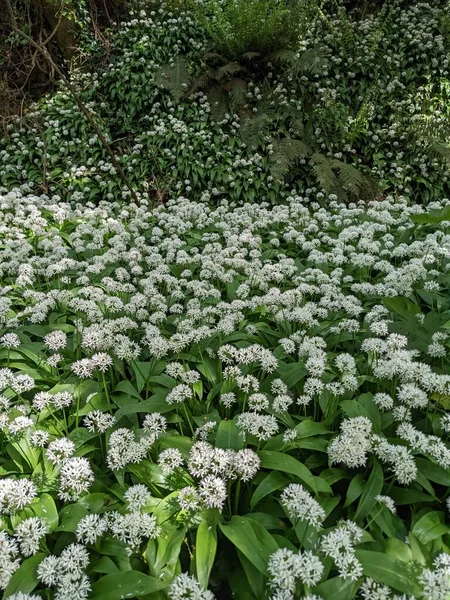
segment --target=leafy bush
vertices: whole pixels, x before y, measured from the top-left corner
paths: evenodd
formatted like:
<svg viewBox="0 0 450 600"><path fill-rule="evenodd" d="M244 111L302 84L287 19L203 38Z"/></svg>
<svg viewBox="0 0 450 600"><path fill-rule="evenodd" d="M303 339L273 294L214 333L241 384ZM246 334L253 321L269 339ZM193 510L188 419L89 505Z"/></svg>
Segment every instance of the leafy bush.
<svg viewBox="0 0 450 600"><path fill-rule="evenodd" d="M292 3L279 0L190 0L190 6L206 30L215 49L232 60L239 60L249 53L257 53L265 57L275 51L296 47L306 21L308 13L313 12L303 0Z"/></svg>

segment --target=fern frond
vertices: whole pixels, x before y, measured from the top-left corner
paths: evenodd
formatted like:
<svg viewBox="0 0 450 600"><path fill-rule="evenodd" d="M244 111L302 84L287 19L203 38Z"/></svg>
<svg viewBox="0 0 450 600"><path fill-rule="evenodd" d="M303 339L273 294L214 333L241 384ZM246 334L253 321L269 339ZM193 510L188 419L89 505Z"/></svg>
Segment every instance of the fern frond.
<svg viewBox="0 0 450 600"><path fill-rule="evenodd" d="M273 153L270 157L270 171L272 176L278 180L283 179L288 173L297 160L305 157L311 154L312 150L304 141L290 138L282 138L284 139L273 141Z"/></svg>
<svg viewBox="0 0 450 600"><path fill-rule="evenodd" d="M339 181L342 186L347 189L355 195L359 193L364 183L364 178L357 168L350 164L336 159L329 161L332 168L337 169Z"/></svg>
<svg viewBox="0 0 450 600"><path fill-rule="evenodd" d="M253 59L261 56L262 55L258 52L247 52L242 55L242 58L244 58L248 60L253 60Z"/></svg>
<svg viewBox="0 0 450 600"><path fill-rule="evenodd" d="M286 63L293 64L297 59L297 53L291 49L281 49L272 53L268 57L271 62L277 62L282 64Z"/></svg>
<svg viewBox="0 0 450 600"><path fill-rule="evenodd" d="M336 192L340 187L338 178L333 171L332 166L328 158L322 154L318 153L314 153L311 158L310 161L314 174L321 188L327 193Z"/></svg>
<svg viewBox="0 0 450 600"><path fill-rule="evenodd" d="M218 80L222 79L225 76L229 76L234 74L238 72L247 71L244 67L236 62L229 62L216 70L215 78Z"/></svg>
<svg viewBox="0 0 450 600"><path fill-rule="evenodd" d="M228 94L226 92L220 85L213 85L207 94L210 107L210 114L213 120L217 122L222 120L227 112L229 112Z"/></svg>
<svg viewBox="0 0 450 600"><path fill-rule="evenodd" d="M236 109L246 103L246 99L247 83L245 80L238 78L232 78L228 84L226 88L229 92L231 105Z"/></svg>
<svg viewBox="0 0 450 600"><path fill-rule="evenodd" d="M199 75L192 80L188 91L185 95L189 96L199 90L204 90L207 88L211 81L215 79L214 74L214 69L207 69Z"/></svg>
<svg viewBox="0 0 450 600"><path fill-rule="evenodd" d="M447 162L450 162L450 148L449 144L438 140L432 140L428 146L428 150L431 155L437 158L440 158Z"/></svg>
<svg viewBox="0 0 450 600"><path fill-rule="evenodd" d="M266 142L266 137L268 136L272 120L268 114L264 112L256 116L248 119L242 119L240 127L240 134L241 138L248 148L255 148L259 146L264 146Z"/></svg>
<svg viewBox="0 0 450 600"><path fill-rule="evenodd" d="M158 70L155 76L155 82L170 92L175 99L178 100L185 95L188 88L192 80L192 76L187 66L187 62L185 58L180 56L173 65L165 65Z"/></svg>

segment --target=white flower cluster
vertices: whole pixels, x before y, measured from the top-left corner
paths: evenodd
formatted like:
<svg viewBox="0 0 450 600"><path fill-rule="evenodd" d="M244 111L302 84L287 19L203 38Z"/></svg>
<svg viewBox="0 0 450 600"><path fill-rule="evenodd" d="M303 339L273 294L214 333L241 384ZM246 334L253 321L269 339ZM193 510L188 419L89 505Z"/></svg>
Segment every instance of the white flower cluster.
<svg viewBox="0 0 450 600"><path fill-rule="evenodd" d="M275 590L270 600L294 600L297 582L301 582L305 586L312 587L316 585L321 579L324 572L324 566L319 557L312 552L308 550L296 553L287 548L281 548L270 556L267 568L269 576L269 586Z"/></svg>
<svg viewBox="0 0 450 600"><path fill-rule="evenodd" d="M37 575L40 581L45 585L51 587L55 587L55 600L83 600L88 598L91 587L89 578L86 573L86 569L89 564L89 554L85 547L80 544L75 543L67 545L59 556L51 555L43 559L38 566L37 571Z"/></svg>
<svg viewBox="0 0 450 600"><path fill-rule="evenodd" d="M137 551L144 539L156 539L161 531L153 515L146 513L143 509L151 496L147 487L141 484L137 484L128 488L125 494L128 506L125 512L112 511L101 514L88 514L78 522L76 533L78 541L91 545L108 533L127 545L130 555L133 551Z"/></svg>
<svg viewBox="0 0 450 600"><path fill-rule="evenodd" d="M227 481L239 479L245 482L251 480L256 474L260 466L260 460L256 452L249 448L236 451L229 449L217 448L204 441L198 441L191 448L187 461L187 469L192 476L199 480L197 491L192 485L182 489L179 494L178 501L181 508L185 510L196 511L201 507L222 509L227 498Z"/></svg>

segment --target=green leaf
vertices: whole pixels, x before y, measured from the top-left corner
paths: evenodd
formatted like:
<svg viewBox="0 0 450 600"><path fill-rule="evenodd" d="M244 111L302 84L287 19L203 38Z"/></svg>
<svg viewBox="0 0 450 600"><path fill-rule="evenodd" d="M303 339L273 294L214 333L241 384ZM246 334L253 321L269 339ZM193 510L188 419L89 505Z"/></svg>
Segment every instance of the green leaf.
<svg viewBox="0 0 450 600"><path fill-rule="evenodd" d="M289 479L277 471L271 471L258 486L254 492L250 501L250 508L253 509L258 503L262 499L269 494L276 490L280 489L285 486L289 483Z"/></svg>
<svg viewBox="0 0 450 600"><path fill-rule="evenodd" d="M297 439L305 438L314 436L319 435L324 435L330 433L328 429L324 424L320 422L316 422L310 419L306 419L294 427L297 432Z"/></svg>
<svg viewBox="0 0 450 600"><path fill-rule="evenodd" d="M31 593L37 586L39 582L37 575L37 568L40 563L45 557L45 553L38 553L33 556L24 560L20 567L12 576L4 592L3 598L7 598L13 594L20 592L27 594Z"/></svg>
<svg viewBox="0 0 450 600"><path fill-rule="evenodd" d="M360 585L359 581L353 581L345 580L339 577L335 577L323 582L313 588L313 592L319 595L324 600L349 600L354 598L356 592Z"/></svg>
<svg viewBox="0 0 450 600"><path fill-rule="evenodd" d="M362 473L358 473L358 474L354 476L348 487L346 498L346 500L344 504L344 508L346 508L352 504L356 499L360 497L364 490L365 486L364 477Z"/></svg>
<svg viewBox="0 0 450 600"><path fill-rule="evenodd" d="M117 421L123 416L142 413L152 413L157 412L163 414L173 410L173 406L169 405L165 400L165 396L162 394L155 394L146 400L137 402L133 401L127 402L116 411L115 416Z"/></svg>
<svg viewBox="0 0 450 600"><path fill-rule="evenodd" d="M410 215L411 220L415 223L422 224L436 224L440 223L444 221L450 221L450 206L445 206L444 208L437 210L431 210L427 213L417 214Z"/></svg>
<svg viewBox="0 0 450 600"><path fill-rule="evenodd" d="M266 574L267 565L270 555L278 549L278 545L272 536L260 525L256 522L245 517L233 516L229 523L225 524L219 523L219 526L222 532L234 545L239 551L243 553L246 557L261 573Z"/></svg>
<svg viewBox="0 0 450 600"><path fill-rule="evenodd" d="M308 468L290 455L279 452L265 451L260 451L258 454L261 461L261 468L265 468L292 474L309 487L316 493L319 491L323 491L329 493L333 493L330 487L324 480L314 476Z"/></svg>
<svg viewBox="0 0 450 600"><path fill-rule="evenodd" d="M416 596L420 596L420 588L415 584L411 573L404 562L396 560L380 552L364 550L356 550L355 555L362 565L365 576L373 579L377 582L385 584L394 589L402 593Z"/></svg>
<svg viewBox="0 0 450 600"><path fill-rule="evenodd" d="M159 579L170 582L174 576L177 566L181 549L186 533L186 528L176 528L167 522L163 525L161 533L158 537L158 546L156 560L153 567L155 576Z"/></svg>
<svg viewBox="0 0 450 600"><path fill-rule="evenodd" d="M307 372L306 368L305 368L298 363L289 363L279 362L278 366L277 371L281 378L288 388L292 388L293 387L306 376Z"/></svg>
<svg viewBox="0 0 450 600"><path fill-rule="evenodd" d="M264 578L262 573L247 559L243 553L238 550L237 549L237 553L241 564L247 578L248 583L252 591L256 596L258 598L264 598ZM241 599L241 594L236 597Z"/></svg>
<svg viewBox="0 0 450 600"><path fill-rule="evenodd" d="M55 531L75 532L78 524L81 519L88 514L88 510L83 506L79 504L71 504L65 506L60 512L60 524Z"/></svg>
<svg viewBox="0 0 450 600"><path fill-rule="evenodd" d="M114 390L115 392L118 391L122 392L126 394L139 400L141 400L142 399L139 393L130 381L120 381L119 383Z"/></svg>
<svg viewBox="0 0 450 600"><path fill-rule="evenodd" d="M445 469L425 458L417 457L415 459L418 470L429 480L435 483L449 487L450 487L450 473L448 469Z"/></svg>
<svg viewBox="0 0 450 600"><path fill-rule="evenodd" d="M35 514L45 520L49 528L50 532L54 531L58 525L59 520L58 513L55 503L52 497L46 493L42 493L39 498L35 500L30 504L30 508L32 509Z"/></svg>
<svg viewBox="0 0 450 600"><path fill-rule="evenodd" d="M168 583L162 581L138 571L130 570L106 575L93 584L90 596L90 600L120 600L153 593L168 587Z"/></svg>
<svg viewBox="0 0 450 600"><path fill-rule="evenodd" d="M419 541L425 545L442 536L448 533L450 529L444 522L444 512L430 511L425 514L417 521L412 529L412 533L416 536Z"/></svg>
<svg viewBox="0 0 450 600"><path fill-rule="evenodd" d="M219 448L228 449L239 450L243 448L243 438L241 435L239 430L234 422L230 420L222 420L219 425L216 436L215 445Z"/></svg>
<svg viewBox="0 0 450 600"><path fill-rule="evenodd" d="M381 493L384 482L384 475L383 470L379 462L375 458L373 469L365 487L359 502L354 519L356 521L365 519L376 503L375 497Z"/></svg>
<svg viewBox="0 0 450 600"><path fill-rule="evenodd" d="M383 298L383 303L390 312L394 312L403 316L403 317L407 318L420 312L420 307L416 304L401 295L400 297Z"/></svg>
<svg viewBox="0 0 450 600"><path fill-rule="evenodd" d="M200 524L197 530L196 541L196 550L195 557L197 578L203 588L207 589L210 575L214 563L217 547L217 535L216 526L210 524L205 518Z"/></svg>

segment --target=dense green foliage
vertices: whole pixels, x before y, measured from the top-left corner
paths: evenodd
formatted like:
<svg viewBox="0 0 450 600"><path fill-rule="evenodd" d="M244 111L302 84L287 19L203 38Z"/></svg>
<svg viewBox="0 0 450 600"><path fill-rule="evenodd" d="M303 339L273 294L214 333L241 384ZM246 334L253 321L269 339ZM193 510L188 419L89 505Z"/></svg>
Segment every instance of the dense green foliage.
<svg viewBox="0 0 450 600"><path fill-rule="evenodd" d="M174 1L134 7L128 21L114 26L107 63L101 64L102 50L88 38L91 67L70 74L76 94L108 139L134 190L134 198L101 142L64 85L11 124L0 146L0 478L0 588L9 600L184 600L266 600L448 600L450 596L450 332L450 202L448 196L449 9L436 2L388 2L349 9L343 2L277 2L273 0Z"/></svg>

